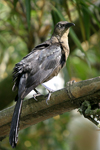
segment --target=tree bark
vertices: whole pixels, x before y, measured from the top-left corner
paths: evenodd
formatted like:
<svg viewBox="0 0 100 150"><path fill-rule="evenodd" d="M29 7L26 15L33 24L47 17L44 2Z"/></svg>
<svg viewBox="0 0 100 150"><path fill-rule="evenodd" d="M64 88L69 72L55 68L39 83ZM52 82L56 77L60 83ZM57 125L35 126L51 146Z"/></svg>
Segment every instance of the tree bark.
<svg viewBox="0 0 100 150"><path fill-rule="evenodd" d="M93 105L98 104L100 101L100 77L95 77L97 78L94 78L78 82L68 82L65 88L64 88L53 93L52 94L47 106L46 102L46 98L45 96L41 96L37 97L38 101L36 101L32 98L28 100L24 100L23 103L22 112L20 122L20 130L24 129L30 126L45 120L62 113L67 112L80 107L83 101L84 102L86 100L90 102L92 106ZM10 126L14 109L15 106L13 106L0 111L0 138L1 140L8 135L10 130Z"/></svg>

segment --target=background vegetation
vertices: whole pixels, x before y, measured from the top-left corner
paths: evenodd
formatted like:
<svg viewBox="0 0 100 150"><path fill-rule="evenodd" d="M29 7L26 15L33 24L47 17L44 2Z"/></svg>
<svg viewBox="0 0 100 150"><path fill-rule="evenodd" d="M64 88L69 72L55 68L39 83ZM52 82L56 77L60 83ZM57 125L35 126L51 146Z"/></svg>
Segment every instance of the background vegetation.
<svg viewBox="0 0 100 150"><path fill-rule="evenodd" d="M13 85L12 78L12 70L15 64L21 60L21 59L37 45L50 37L53 31L54 26L58 21L65 20L75 23L76 26L70 29L69 41L70 49L70 55L66 64L66 66L61 73L63 77L65 83L70 80L74 80L78 81L99 76L100 70L100 49L99 51L100 43L100 2L96 0L74 0L70 1L66 0L1 0L0 3L0 108L1 110L13 104L12 102L16 94L11 91L12 85ZM58 116L35 125L20 132L19 137L19 141L16 150L19 149L32 150L30 149L39 150L55 150L53 149L62 150L99 150L100 148L96 142L98 138L97 132L92 129L93 126L88 122L84 122L82 118L79 120L80 116L74 112L75 113L66 113L62 115ZM7 149L11 150L9 143L7 138L0 143L0 149Z"/></svg>

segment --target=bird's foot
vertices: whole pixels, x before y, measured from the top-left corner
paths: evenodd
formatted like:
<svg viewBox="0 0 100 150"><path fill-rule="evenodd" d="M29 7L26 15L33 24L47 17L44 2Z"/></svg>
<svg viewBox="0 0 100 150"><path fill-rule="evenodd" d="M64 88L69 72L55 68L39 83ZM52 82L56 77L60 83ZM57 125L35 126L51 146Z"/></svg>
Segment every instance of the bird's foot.
<svg viewBox="0 0 100 150"><path fill-rule="evenodd" d="M49 99L50 101L51 94L55 91L43 84L42 85L42 86L44 86L48 91L49 92L46 100L47 106L48 104Z"/></svg>
<svg viewBox="0 0 100 150"><path fill-rule="evenodd" d="M36 97L42 95L38 90L34 89L34 91L37 93L33 95L33 98L37 101L38 101Z"/></svg>
<svg viewBox="0 0 100 150"><path fill-rule="evenodd" d="M42 84L48 91L49 92L47 96L46 103L48 106L48 101L50 100L51 94L55 91L45 85L43 84ZM43 95L38 91L35 89L33 90L37 93L33 95L33 98L37 101L38 101L36 97L39 96Z"/></svg>
<svg viewBox="0 0 100 150"><path fill-rule="evenodd" d="M48 96L46 100L46 104L48 105L48 101L50 100L51 94L54 93L49 91Z"/></svg>
<svg viewBox="0 0 100 150"><path fill-rule="evenodd" d="M42 95L40 94L34 94L33 97L36 101L38 101L36 97Z"/></svg>

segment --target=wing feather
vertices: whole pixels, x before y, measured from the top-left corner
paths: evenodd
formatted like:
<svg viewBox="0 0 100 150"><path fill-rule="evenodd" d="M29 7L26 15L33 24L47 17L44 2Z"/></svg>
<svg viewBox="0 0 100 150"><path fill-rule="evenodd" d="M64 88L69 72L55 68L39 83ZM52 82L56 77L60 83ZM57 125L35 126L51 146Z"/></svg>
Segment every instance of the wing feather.
<svg viewBox="0 0 100 150"><path fill-rule="evenodd" d="M35 51L33 51L27 55L27 56L22 59L22 61L16 64L14 70L13 74L14 84L13 89L14 89L19 86L21 78L23 78L23 87L22 91L20 88L19 93L23 99L32 89L36 88L39 84L40 84L48 80L51 76L53 77L55 74L52 73L57 69L57 67L61 64L61 60L62 54L61 52L62 50L59 43L55 43L55 44L50 45L46 47L41 45L42 49L38 47L33 50ZM53 76L52 75L53 74Z"/></svg>
<svg viewBox="0 0 100 150"><path fill-rule="evenodd" d="M46 49L46 48L41 51L39 55L38 61L39 65L38 63L38 69L36 73L35 74L33 69L31 73L30 74L30 75L27 80L26 87L27 88L33 85L34 85L34 88L45 81L46 79L47 81L47 77L48 79L50 75L51 77L52 72L59 66L61 59L61 47L57 44L55 44L51 46ZM36 66L37 68L37 65Z"/></svg>

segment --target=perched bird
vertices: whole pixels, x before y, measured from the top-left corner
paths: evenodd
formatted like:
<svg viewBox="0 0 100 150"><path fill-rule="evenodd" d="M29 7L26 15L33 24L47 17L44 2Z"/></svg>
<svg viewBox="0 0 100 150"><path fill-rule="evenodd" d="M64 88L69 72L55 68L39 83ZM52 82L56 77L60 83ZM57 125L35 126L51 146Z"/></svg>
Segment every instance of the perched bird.
<svg viewBox="0 0 100 150"><path fill-rule="evenodd" d="M65 64L69 54L68 35L69 31L69 27L73 26L74 24L66 21L62 21L57 23L54 29L54 31L50 39L37 46L26 56L18 63L15 66L13 70L13 76L14 84L12 90L16 90L14 89L18 88L18 93L15 99L16 103L12 119L11 128L9 137L9 141L13 149L15 147L18 140L18 136L19 120L21 112L22 102L25 97L29 92L33 90L38 94L38 92L35 88L39 85L49 80L58 74L60 70L64 67ZM50 93L53 91L46 87L49 92L49 94L47 100L51 99L50 98Z"/></svg>

